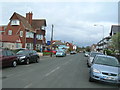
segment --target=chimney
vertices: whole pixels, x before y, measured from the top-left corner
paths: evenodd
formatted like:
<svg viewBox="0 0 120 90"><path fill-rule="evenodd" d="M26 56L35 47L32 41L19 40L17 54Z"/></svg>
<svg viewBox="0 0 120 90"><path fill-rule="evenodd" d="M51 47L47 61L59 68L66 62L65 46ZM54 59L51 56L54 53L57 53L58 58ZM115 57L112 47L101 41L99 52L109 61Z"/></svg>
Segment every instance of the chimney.
<svg viewBox="0 0 120 90"><path fill-rule="evenodd" d="M32 17L33 13L31 12L27 13L26 14L26 18L28 21L31 26L32 24Z"/></svg>

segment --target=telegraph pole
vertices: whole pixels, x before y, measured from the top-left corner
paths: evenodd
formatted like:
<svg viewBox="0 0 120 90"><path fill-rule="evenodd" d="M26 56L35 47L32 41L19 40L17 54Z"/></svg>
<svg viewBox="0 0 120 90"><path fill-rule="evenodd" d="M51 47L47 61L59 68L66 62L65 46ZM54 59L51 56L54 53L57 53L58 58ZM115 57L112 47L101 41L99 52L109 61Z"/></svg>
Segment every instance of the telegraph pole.
<svg viewBox="0 0 120 90"><path fill-rule="evenodd" d="M52 57L52 47L53 35L53 31L54 25L52 23L52 27L51 38L51 52L50 56Z"/></svg>

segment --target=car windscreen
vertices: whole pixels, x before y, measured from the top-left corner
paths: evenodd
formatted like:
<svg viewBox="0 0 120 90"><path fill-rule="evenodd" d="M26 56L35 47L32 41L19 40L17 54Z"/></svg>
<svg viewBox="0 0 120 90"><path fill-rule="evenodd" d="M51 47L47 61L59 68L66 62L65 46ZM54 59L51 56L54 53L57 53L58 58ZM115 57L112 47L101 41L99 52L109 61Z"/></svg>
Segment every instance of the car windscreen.
<svg viewBox="0 0 120 90"><path fill-rule="evenodd" d="M95 57L97 55L104 55L101 53L92 53L91 52L90 57Z"/></svg>
<svg viewBox="0 0 120 90"><path fill-rule="evenodd" d="M27 53L27 51L23 50L18 51L16 54L18 54L23 55Z"/></svg>
<svg viewBox="0 0 120 90"><path fill-rule="evenodd" d="M57 53L63 53L63 51L57 51Z"/></svg>
<svg viewBox="0 0 120 90"><path fill-rule="evenodd" d="M16 49L11 51L13 51L13 52L17 54L17 52L22 51L20 50L25 50L23 49Z"/></svg>
<svg viewBox="0 0 120 90"><path fill-rule="evenodd" d="M107 57L97 56L94 61L95 64L98 64L110 66L115 66L115 67L119 65L119 63L117 59L115 58Z"/></svg>
<svg viewBox="0 0 120 90"><path fill-rule="evenodd" d="M84 53L87 54L89 54L89 52Z"/></svg>

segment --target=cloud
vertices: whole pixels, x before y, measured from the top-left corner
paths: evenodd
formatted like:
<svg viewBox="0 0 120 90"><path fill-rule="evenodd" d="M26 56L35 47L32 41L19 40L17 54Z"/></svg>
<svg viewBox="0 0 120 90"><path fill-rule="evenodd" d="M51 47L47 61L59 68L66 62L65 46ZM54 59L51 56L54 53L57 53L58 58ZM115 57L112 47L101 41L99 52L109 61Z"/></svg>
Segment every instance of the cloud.
<svg viewBox="0 0 120 90"><path fill-rule="evenodd" d="M97 43L103 36L103 30L101 26L94 27L94 24L103 25L104 25L104 35L107 36L109 35L111 26L113 24L117 24L118 16L117 12L118 14L117 7L118 3L114 2L71 2L73 3L69 2L28 2L24 3L20 2L22 3L3 3L2 6L2 14L4 15L2 23L0 21L0 24L5 24L13 13L15 11L24 16L26 15L24 14L32 10L33 14L33 18L40 19L40 18L44 18L47 20L47 24L46 35L47 40L50 40L51 34L51 25L54 24L54 38L55 40L70 41L70 42L75 41L73 42L80 46L85 46L90 45L94 43Z"/></svg>
<svg viewBox="0 0 120 90"><path fill-rule="evenodd" d="M118 2L120 0L11 0L13 1L9 0L1 0L0 2Z"/></svg>

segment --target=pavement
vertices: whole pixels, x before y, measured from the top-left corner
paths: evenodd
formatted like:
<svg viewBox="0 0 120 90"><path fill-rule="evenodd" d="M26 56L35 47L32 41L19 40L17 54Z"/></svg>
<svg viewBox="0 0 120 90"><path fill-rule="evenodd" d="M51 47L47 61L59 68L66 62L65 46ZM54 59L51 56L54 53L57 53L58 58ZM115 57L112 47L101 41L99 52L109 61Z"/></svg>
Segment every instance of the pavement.
<svg viewBox="0 0 120 90"><path fill-rule="evenodd" d="M68 55L65 57L57 57L53 56L53 57L48 56L44 56L40 58L40 62L38 63L32 63L28 65L19 65L15 68L12 67L4 68L2 72L2 84L3 88L114 88L114 89L119 87L116 85L106 83L96 82L90 82L88 81L89 77L89 69L86 64L87 60L87 58L86 56L85 58L83 53L79 53L77 54L72 55Z"/></svg>

